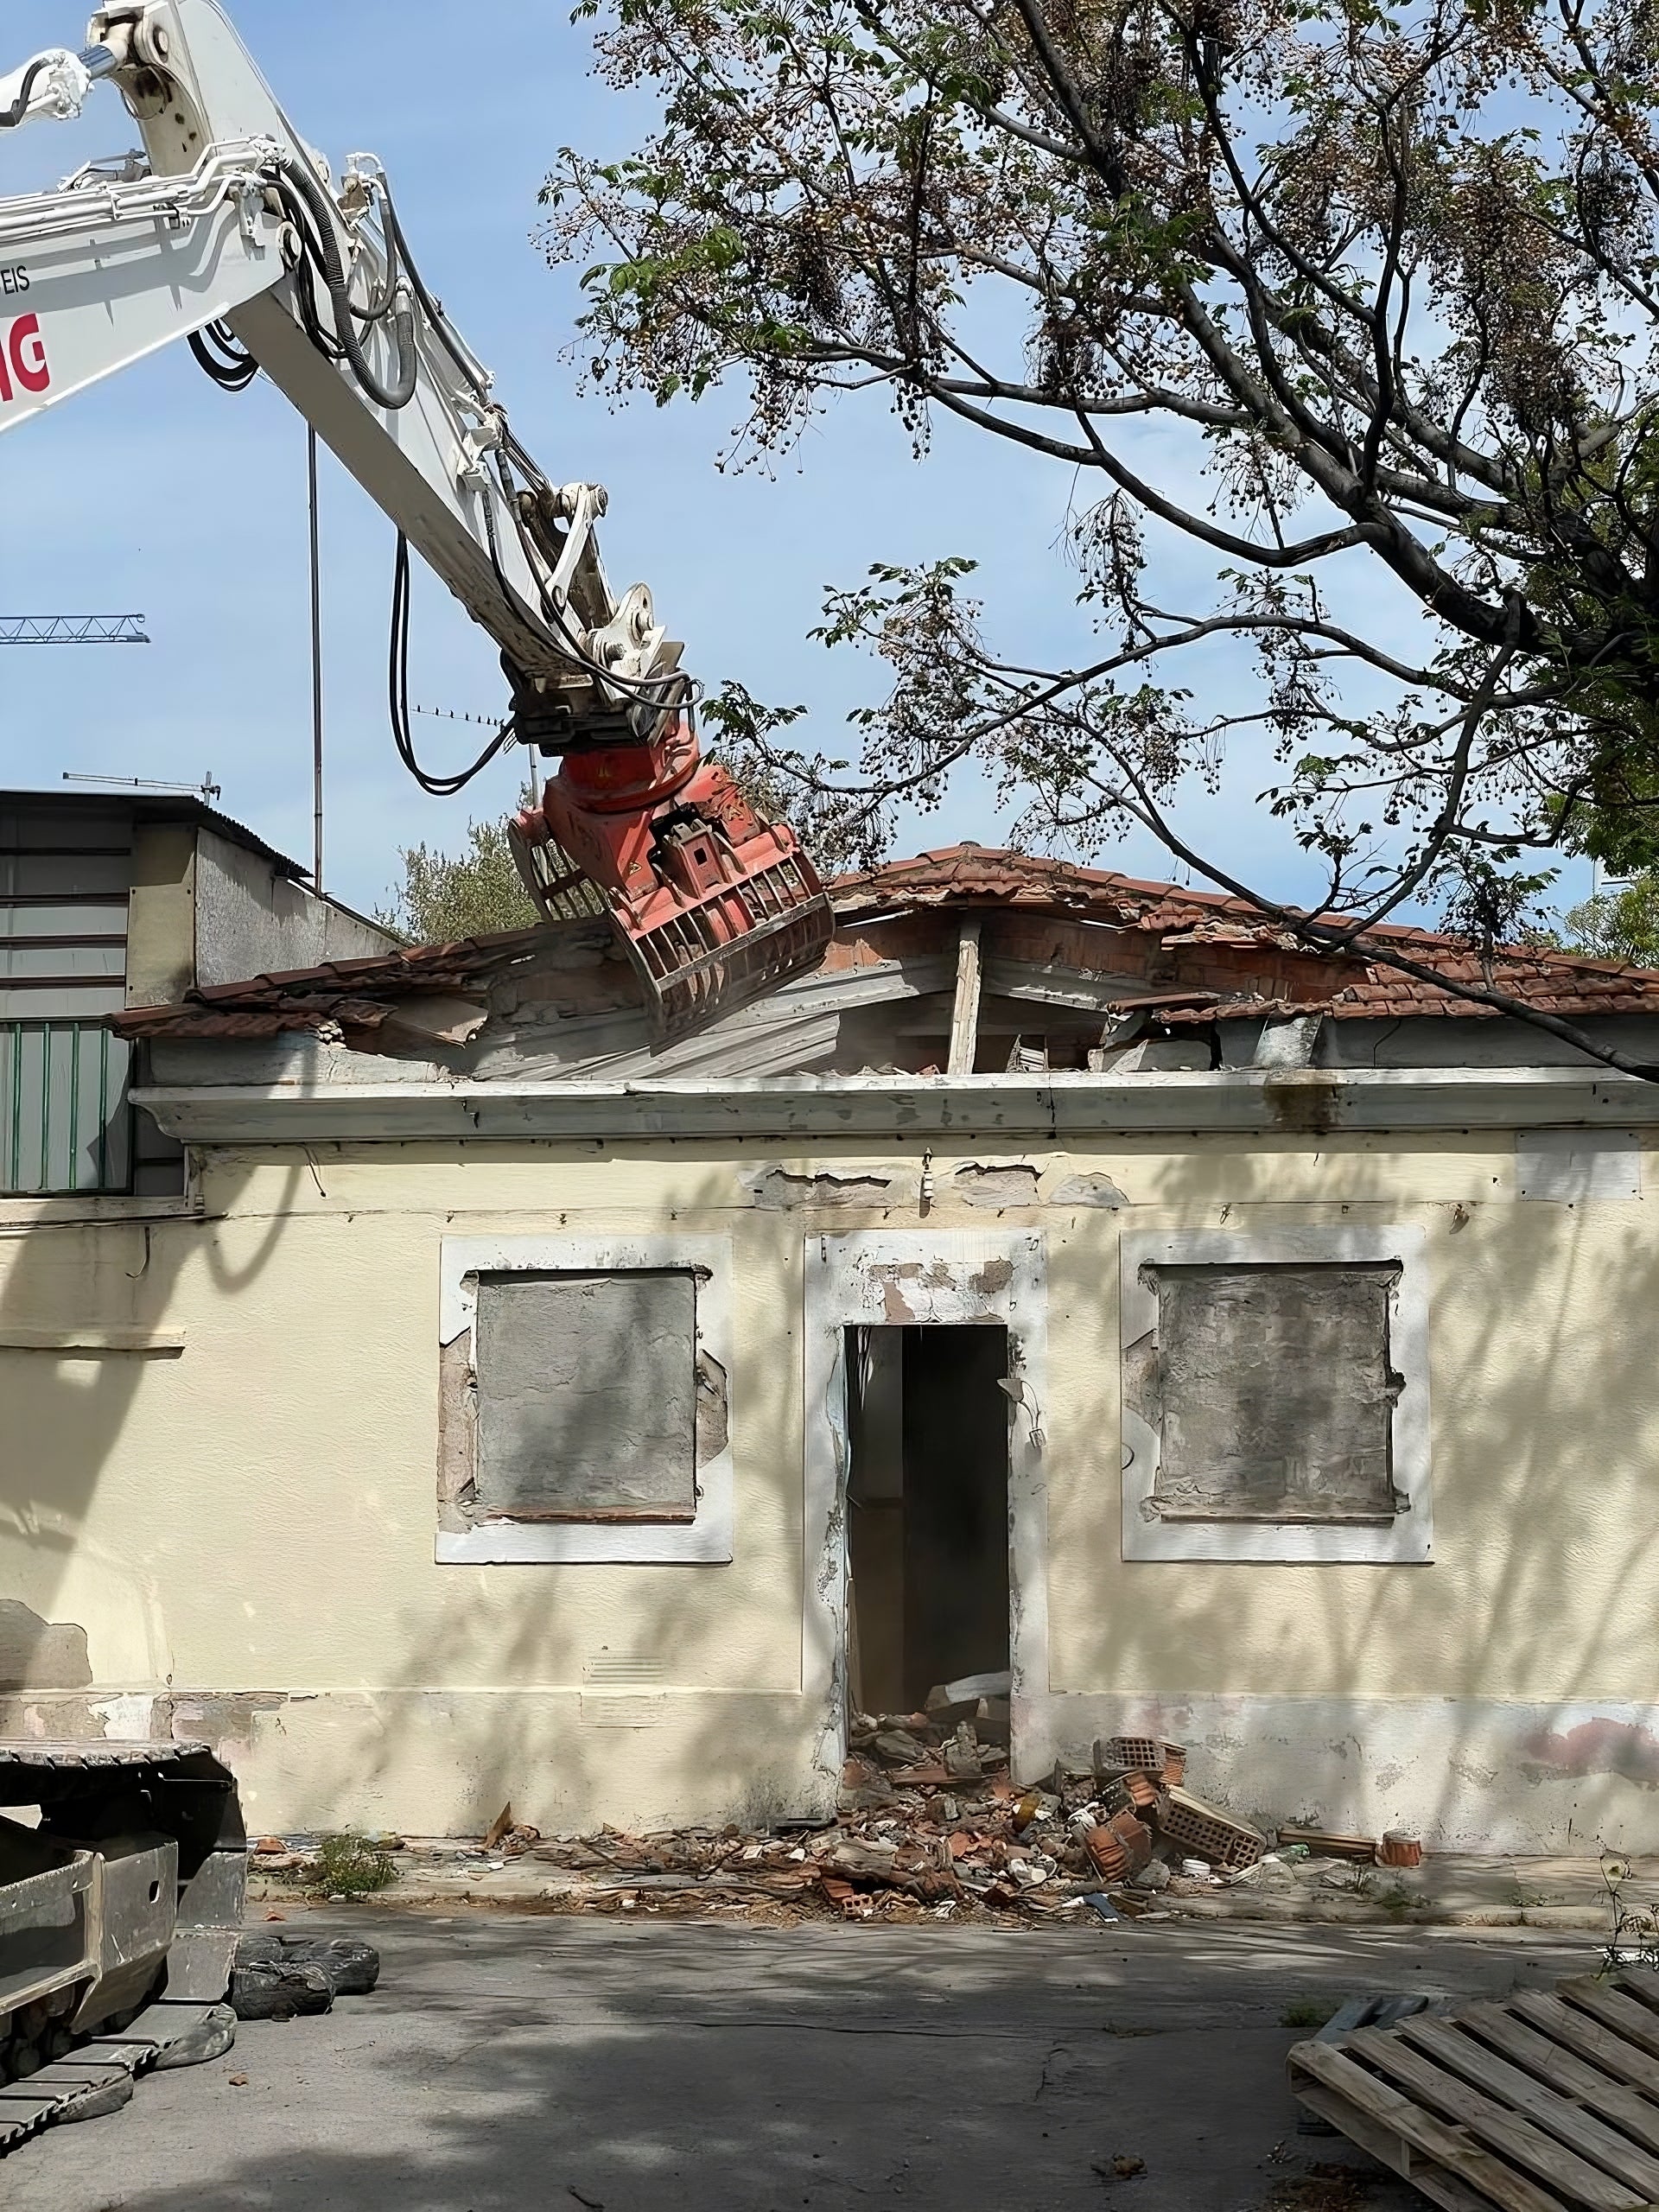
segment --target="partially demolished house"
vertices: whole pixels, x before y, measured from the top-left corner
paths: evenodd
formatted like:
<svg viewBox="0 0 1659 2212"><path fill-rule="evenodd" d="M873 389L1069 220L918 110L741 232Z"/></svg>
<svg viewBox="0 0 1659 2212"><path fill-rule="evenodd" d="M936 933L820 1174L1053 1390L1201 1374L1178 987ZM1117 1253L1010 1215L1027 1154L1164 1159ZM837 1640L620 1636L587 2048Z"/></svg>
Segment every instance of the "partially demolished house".
<svg viewBox="0 0 1659 2212"><path fill-rule="evenodd" d="M810 1815L833 1807L851 1713L912 1710L941 1681L1012 1671L1014 1771L1025 1780L1119 1733L1175 1738L1201 1756L1206 1793L1239 1815L1488 1850L1649 1844L1659 1761L1651 1628L1659 1594L1659 1369L1645 1187L1659 1090L1354 950L1326 961L1222 898L966 847L842 882L837 938L820 971L657 1055L628 971L599 925L545 928L213 985L112 1020L143 1056L139 1103L190 1161L185 1196L11 1206L0 1246L0 1362L7 1411L0 1557L37 1631L0 1687L3 1726L43 1735L183 1733L218 1746L264 1828L360 1824L428 1834L477 1833L505 1800L544 1830ZM1531 950L1497 960L1503 988L1659 1061L1659 976ZM1451 941L1401 931L1414 959L1449 978L1480 971Z"/></svg>

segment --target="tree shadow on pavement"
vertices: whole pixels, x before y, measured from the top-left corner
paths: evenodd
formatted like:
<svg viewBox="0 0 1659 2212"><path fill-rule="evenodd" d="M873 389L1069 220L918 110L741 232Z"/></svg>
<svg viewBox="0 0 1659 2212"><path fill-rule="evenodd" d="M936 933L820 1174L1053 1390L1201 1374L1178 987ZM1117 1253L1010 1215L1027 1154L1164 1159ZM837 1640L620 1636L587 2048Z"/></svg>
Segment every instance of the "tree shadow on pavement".
<svg viewBox="0 0 1659 2212"><path fill-rule="evenodd" d="M150 2081L117 2121L31 2146L6 2172L8 2212L176 2212L183 2203L256 2212L703 2212L703 2208L837 2212L879 2202L975 2212L1061 2212L1122 2204L1134 2212L1258 2212L1307 2161L1283 2076L1287 1997L1426 1972L1420 1945L1300 1934L1294 1942L1249 1932L1178 1942L1169 1931L1076 1936L613 1925L499 1917L384 1923L364 1912L341 1923L383 1942L387 1967L381 1991L323 2019L247 2027L223 2065ZM1444 1946L1434 1955L1460 1990L1507 1988L1516 1969L1515 1947ZM1363 2202L1382 2212L1415 2200L1381 2176ZM1145 2161L1131 2180L1106 2177L1116 2156ZM1345 2145L1321 2143L1310 2154L1321 2161L1351 2158Z"/></svg>

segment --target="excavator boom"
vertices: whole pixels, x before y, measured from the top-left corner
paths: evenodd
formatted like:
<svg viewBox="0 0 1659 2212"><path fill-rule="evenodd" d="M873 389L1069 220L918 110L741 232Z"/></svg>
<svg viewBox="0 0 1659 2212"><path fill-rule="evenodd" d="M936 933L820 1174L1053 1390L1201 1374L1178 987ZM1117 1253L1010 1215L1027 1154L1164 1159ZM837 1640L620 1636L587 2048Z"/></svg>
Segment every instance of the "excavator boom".
<svg viewBox="0 0 1659 2212"><path fill-rule="evenodd" d="M834 927L822 885L787 828L766 819L699 747L694 688L643 584L614 594L598 552L602 487L548 479L519 442L485 369L429 289L404 236L389 179L372 156L353 156L340 180L295 130L216 0L121 0L93 16L85 48L51 50L0 81L0 132L77 115L104 79L116 85L143 137L143 156L83 170L56 192L0 199L0 434L179 339L231 390L267 373L399 530L391 711L400 750L414 769L397 645L407 645L407 544L416 550L498 645L512 695L509 735L563 766L514 834L526 887L547 915L602 909L632 960L661 1038L701 1026L817 962Z"/></svg>

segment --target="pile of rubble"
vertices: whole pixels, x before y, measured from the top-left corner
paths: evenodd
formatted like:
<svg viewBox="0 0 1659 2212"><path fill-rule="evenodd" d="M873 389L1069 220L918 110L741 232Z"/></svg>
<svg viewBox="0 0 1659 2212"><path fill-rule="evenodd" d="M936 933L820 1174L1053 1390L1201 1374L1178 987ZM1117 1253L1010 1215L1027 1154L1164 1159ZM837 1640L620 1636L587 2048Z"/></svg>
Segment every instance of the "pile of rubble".
<svg viewBox="0 0 1659 2212"><path fill-rule="evenodd" d="M1035 1786L1011 1779L1007 1678L980 1677L935 1691L925 1712L853 1718L834 1820L760 1820L632 1834L612 1828L545 1837L505 1807L478 1845L407 1842L399 1836L268 1839L257 1845L251 1872L325 1896L342 1876L383 1866L391 1903L479 1895L524 1910L685 1916L729 1913L783 1923L827 1915L861 1920L1092 1917L1109 1921L1217 1910L1199 1901L1222 1889L1246 1884L1273 1915L1316 1884L1364 1899L1367 1867L1414 1868L1423 1855L1414 1839L1343 1837L1307 1827L1280 1828L1274 1852L1263 1834L1188 1790L1185 1748L1147 1736L1098 1741L1087 1759L1063 1763ZM348 1894L369 1894L379 1879L352 1880Z"/></svg>
<svg viewBox="0 0 1659 2212"><path fill-rule="evenodd" d="M799 1914L827 1910L854 1920L1095 1915L1107 1920L1159 1913L1160 1890L1193 1891L1255 1866L1267 1849L1265 1838L1185 1790L1185 1751L1146 1738L1101 1742L1087 1767L1060 1767L1040 1786L1020 1788L1009 1779L1006 1700L951 1704L938 1693L927 1713L854 1718L835 1822L821 1827L785 1823L768 1833L697 1827L635 1839L615 1832L536 1841L534 1859L578 1879L545 1895L553 1910L745 1910L772 1899ZM497 1842L497 1853L526 1844L519 1834Z"/></svg>
<svg viewBox="0 0 1659 2212"><path fill-rule="evenodd" d="M1211 1885L1217 1876L1252 1868L1268 1850L1265 1838L1185 1790L1185 1748L1146 1738L1114 1738L1097 1744L1087 1767L1062 1764L1040 1785L1020 1789L1007 1777L1006 1711L982 1702L973 1718L936 1706L926 1714L855 1721L840 1803L861 1830L854 1847L832 1845L820 1877L828 1897L861 1917L873 1878L863 1863L871 1844L893 1847L895 1869L919 1884L923 1897L944 1896L988 1910L1041 1915L1090 1909L1104 1916L1145 1916L1165 1888Z"/></svg>

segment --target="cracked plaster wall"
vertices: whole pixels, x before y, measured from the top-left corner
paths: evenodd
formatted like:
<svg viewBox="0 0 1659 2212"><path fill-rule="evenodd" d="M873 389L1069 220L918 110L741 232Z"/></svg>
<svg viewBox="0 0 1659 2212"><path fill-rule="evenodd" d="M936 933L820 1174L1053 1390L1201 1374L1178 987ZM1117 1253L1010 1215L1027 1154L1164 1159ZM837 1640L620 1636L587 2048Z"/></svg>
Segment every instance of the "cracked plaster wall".
<svg viewBox="0 0 1659 2212"><path fill-rule="evenodd" d="M1377 1817L1459 1838L1650 1842L1659 1815L1659 1722L1647 1709L1659 1573L1649 1471L1659 1457L1659 1367L1650 1351L1654 1242L1643 1199L1516 1204L1513 1148L1501 1135L1390 1139L1122 1140L1056 1152L747 1144L390 1146L305 1160L226 1152L205 1164L207 1218L0 1238L0 1327L156 1329L184 1335L179 1358L68 1357L0 1349L0 1589L54 1633L55 1684L27 1688L29 1725L198 1727L233 1745L256 1822L277 1827L346 1821L461 1832L509 1797L539 1825L721 1816L762 1782L784 1801L810 1773L813 1719L802 1693L802 1266L806 1237L854 1228L1040 1230L1047 1250L1048 1675L1022 1713L1027 1766L1149 1708L1193 1746L1199 1789L1352 1825ZM1119 1532L1117 1239L1126 1229L1267 1227L1339 1221L1417 1224L1426 1236L1433 1375L1436 1561L1432 1567L1124 1562ZM435 1567L438 1249L446 1234L648 1234L669 1229L733 1239L737 1357L729 1381L737 1541L727 1566ZM769 1205L754 1182L772 1174L884 1186L885 1205ZM961 1201L959 1168L1033 1168L1038 1202L989 1211ZM85 1630L88 1681L71 1681L64 1630Z"/></svg>

